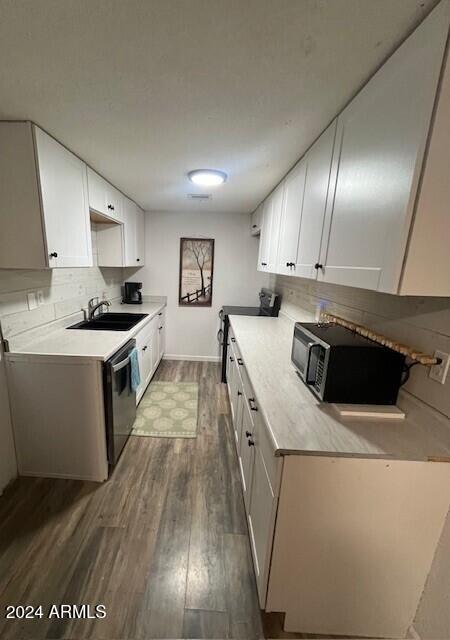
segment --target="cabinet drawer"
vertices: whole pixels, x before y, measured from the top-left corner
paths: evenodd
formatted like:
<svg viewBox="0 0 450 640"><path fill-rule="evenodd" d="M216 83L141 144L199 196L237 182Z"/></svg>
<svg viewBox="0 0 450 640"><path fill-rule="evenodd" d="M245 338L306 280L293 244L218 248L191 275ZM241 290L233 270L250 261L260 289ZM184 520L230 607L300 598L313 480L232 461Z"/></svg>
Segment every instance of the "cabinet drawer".
<svg viewBox="0 0 450 640"><path fill-rule="evenodd" d="M244 400L247 404L251 415L253 426L252 432L256 447L260 452L265 465L272 489L276 495L278 495L281 472L282 458L274 456L274 449L264 420L260 412L258 404L253 395L249 397L245 396Z"/></svg>

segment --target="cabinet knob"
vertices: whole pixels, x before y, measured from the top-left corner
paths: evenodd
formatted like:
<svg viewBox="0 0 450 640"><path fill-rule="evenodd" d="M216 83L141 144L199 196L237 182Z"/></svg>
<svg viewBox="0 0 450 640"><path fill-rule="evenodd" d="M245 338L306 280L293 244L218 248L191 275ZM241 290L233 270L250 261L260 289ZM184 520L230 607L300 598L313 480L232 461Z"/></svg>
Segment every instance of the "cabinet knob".
<svg viewBox="0 0 450 640"><path fill-rule="evenodd" d="M108 208L109 210L113 210L115 208L110 204L108 204Z"/></svg>
<svg viewBox="0 0 450 640"><path fill-rule="evenodd" d="M237 391L237 395L238 397L243 395L241 391Z"/></svg>
<svg viewBox="0 0 450 640"><path fill-rule="evenodd" d="M233 337L231 337L231 342L235 343L236 341L237 340Z"/></svg>
<svg viewBox="0 0 450 640"><path fill-rule="evenodd" d="M140 260L140 258L137 258L136 261L139 262Z"/></svg>
<svg viewBox="0 0 450 640"><path fill-rule="evenodd" d="M161 326L157 329L162 330L163 328L163 326Z"/></svg>
<svg viewBox="0 0 450 640"><path fill-rule="evenodd" d="M242 359L241 358L237 358L237 361L240 366L242 366L244 364Z"/></svg>
<svg viewBox="0 0 450 640"><path fill-rule="evenodd" d="M253 441L249 439L248 440L248 445L249 447L254 446L255 446L255 445L254 441Z"/></svg>
<svg viewBox="0 0 450 640"><path fill-rule="evenodd" d="M324 268L323 267L323 265L319 263L316 263L314 266L314 267L316 270Z"/></svg>
<svg viewBox="0 0 450 640"><path fill-rule="evenodd" d="M245 434L247 438L251 437L252 435L252 433L248 431L246 431Z"/></svg>
<svg viewBox="0 0 450 640"><path fill-rule="evenodd" d="M142 349L144 352L147 348L147 346L144 346Z"/></svg>
<svg viewBox="0 0 450 640"><path fill-rule="evenodd" d="M261 262L261 266L267 266L267 263L265 262Z"/></svg>
<svg viewBox="0 0 450 640"><path fill-rule="evenodd" d="M52 258L56 258L58 257L58 253L56 252L52 252L48 255Z"/></svg>
<svg viewBox="0 0 450 640"><path fill-rule="evenodd" d="M229 360L230 358L230 362L234 362L234 358L230 356Z"/></svg>
<svg viewBox="0 0 450 640"><path fill-rule="evenodd" d="M252 228L256 228L257 226L258 225L254 224L253 223Z"/></svg>

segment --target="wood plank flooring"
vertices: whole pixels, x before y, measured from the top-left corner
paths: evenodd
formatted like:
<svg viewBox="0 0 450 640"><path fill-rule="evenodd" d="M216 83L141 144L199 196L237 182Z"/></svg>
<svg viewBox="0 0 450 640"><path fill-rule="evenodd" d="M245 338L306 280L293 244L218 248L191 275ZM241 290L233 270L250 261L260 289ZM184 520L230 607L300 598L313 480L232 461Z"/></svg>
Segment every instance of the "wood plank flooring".
<svg viewBox="0 0 450 640"><path fill-rule="evenodd" d="M263 638L264 634L258 602L225 386L219 383L219 366L213 363L162 361L154 379L169 381L197 381L199 385L199 430L197 439L131 438L111 478L102 485L75 481L21 478L0 499L0 637L4 640L141 640L159 638ZM44 613L53 604L69 604L104 604L108 610L106 619L64 619L4 620L5 605L43 605ZM276 618L265 618L272 637L300 637L283 633Z"/></svg>

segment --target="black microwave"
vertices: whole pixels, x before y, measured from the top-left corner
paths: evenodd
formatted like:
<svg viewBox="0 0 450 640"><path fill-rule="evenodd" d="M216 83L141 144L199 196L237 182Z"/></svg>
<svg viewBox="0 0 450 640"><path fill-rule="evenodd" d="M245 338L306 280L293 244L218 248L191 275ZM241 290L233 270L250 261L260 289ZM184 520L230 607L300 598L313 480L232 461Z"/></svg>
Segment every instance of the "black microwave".
<svg viewBox="0 0 450 640"><path fill-rule="evenodd" d="M390 405L395 404L405 368L405 356L351 331L343 326L333 324L295 323L291 359L299 375L303 381L319 399L326 402L360 404L377 404Z"/></svg>

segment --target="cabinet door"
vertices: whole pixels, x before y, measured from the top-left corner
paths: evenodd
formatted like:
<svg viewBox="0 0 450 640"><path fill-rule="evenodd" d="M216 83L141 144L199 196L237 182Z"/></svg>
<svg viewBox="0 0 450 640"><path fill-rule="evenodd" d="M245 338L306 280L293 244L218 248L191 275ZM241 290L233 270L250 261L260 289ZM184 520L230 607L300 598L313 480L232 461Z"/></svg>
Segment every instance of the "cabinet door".
<svg viewBox="0 0 450 640"><path fill-rule="evenodd" d="M258 260L258 270L263 271L267 271L269 262L269 256L270 242L272 218L272 196L269 196L263 203L262 221L260 237L260 242Z"/></svg>
<svg viewBox="0 0 450 640"><path fill-rule="evenodd" d="M236 363L232 348L229 345L227 353L227 363L226 376L227 380L228 394L230 401L231 411L232 417L234 420L233 411L233 407L231 404L232 393L233 383L233 378L236 372Z"/></svg>
<svg viewBox="0 0 450 640"><path fill-rule="evenodd" d="M164 313L159 317L158 332L158 350L157 365L163 356L165 349L165 322Z"/></svg>
<svg viewBox="0 0 450 640"><path fill-rule="evenodd" d="M331 168L336 130L336 120L320 137L309 151L305 158L306 168L306 176L302 211L298 234L298 244L294 269L295 276L316 279L317 275L317 270L316 266L319 260L326 207L331 174Z"/></svg>
<svg viewBox="0 0 450 640"><path fill-rule="evenodd" d="M136 264L140 266L144 266L145 262L145 214L140 208L136 206Z"/></svg>
<svg viewBox="0 0 450 640"><path fill-rule="evenodd" d="M253 213L251 217L251 235L259 235L261 231L261 227L263 211L264 204L262 202Z"/></svg>
<svg viewBox="0 0 450 640"><path fill-rule="evenodd" d="M436 13L419 27L391 57L352 101L338 119L338 140L339 164L332 211L328 220L328 242L324 244L321 260L324 268L319 271L319 280L393 293L397 293L417 186L440 72L448 25L443 29L440 16Z"/></svg>
<svg viewBox="0 0 450 640"><path fill-rule="evenodd" d="M110 215L111 212L107 210L106 197L106 181L89 167L87 168L88 184L89 208L104 215Z"/></svg>
<svg viewBox="0 0 450 640"><path fill-rule="evenodd" d="M269 568L277 503L277 499L273 493L260 450L257 446L255 451L250 506L248 516L251 546L254 560L254 565L260 603L263 608L265 604Z"/></svg>
<svg viewBox="0 0 450 640"><path fill-rule="evenodd" d="M279 247L276 272L282 274L289 275L293 275L296 261L300 223L302 215L302 210L306 172L306 163L302 160L285 179L284 196L280 224L280 230Z"/></svg>
<svg viewBox="0 0 450 640"><path fill-rule="evenodd" d="M47 246L50 267L75 267L92 266L92 246L89 210L86 165L64 147L36 126L34 129L39 166L39 176Z"/></svg>
<svg viewBox="0 0 450 640"><path fill-rule="evenodd" d="M240 447L240 454L239 459L242 483L244 502L247 514L250 506L250 499L252 488L252 482L255 447L251 443L253 442L252 438L254 435L254 425L250 413L248 402L244 397L243 401L242 418L242 435ZM246 436L247 433L252 435Z"/></svg>
<svg viewBox="0 0 450 640"><path fill-rule="evenodd" d="M136 392L136 400L139 401L146 389L146 382L149 377L151 366L151 362L149 338L149 332L145 328L139 332L136 337L136 347L138 352L138 356L140 375L140 384Z"/></svg>
<svg viewBox="0 0 450 640"><path fill-rule="evenodd" d="M137 219L136 212L137 208L134 202L124 197L123 204L123 214L124 254L124 266L135 266L139 263L136 262L136 249Z"/></svg>
<svg viewBox="0 0 450 640"><path fill-rule="evenodd" d="M235 413L234 428L237 450L239 455L242 438L243 407L244 403L243 386L240 376L238 376L237 383L235 389L236 398L235 409Z"/></svg>
<svg viewBox="0 0 450 640"><path fill-rule="evenodd" d="M106 196L107 208L110 213L107 214L119 221L123 220L123 197L121 193L114 187L107 182L106 183Z"/></svg>
<svg viewBox="0 0 450 640"><path fill-rule="evenodd" d="M273 201L271 217L268 264L267 270L272 273L276 272L278 253L282 209L283 205L284 189L284 182L277 187L273 194Z"/></svg>

